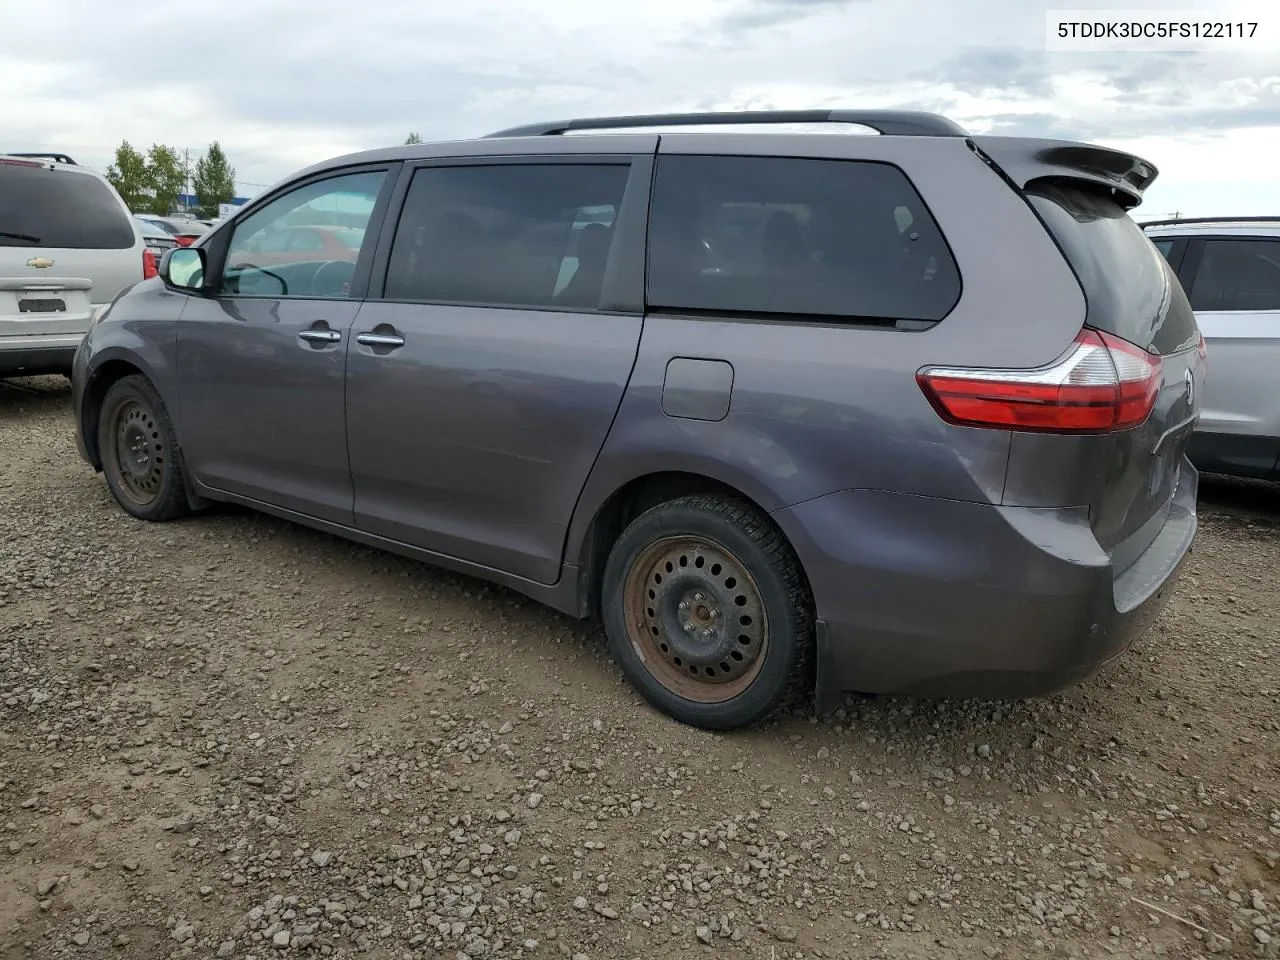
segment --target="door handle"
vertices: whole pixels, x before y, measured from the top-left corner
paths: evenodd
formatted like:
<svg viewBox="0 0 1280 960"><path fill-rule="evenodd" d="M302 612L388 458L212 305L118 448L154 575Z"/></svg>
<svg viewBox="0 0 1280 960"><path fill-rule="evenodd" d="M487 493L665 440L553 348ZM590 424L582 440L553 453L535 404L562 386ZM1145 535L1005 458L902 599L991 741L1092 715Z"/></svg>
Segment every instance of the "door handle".
<svg viewBox="0 0 1280 960"><path fill-rule="evenodd" d="M298 337L311 342L322 343L334 343L340 341L342 336L339 331L327 329L307 329L299 332Z"/></svg>
<svg viewBox="0 0 1280 960"><path fill-rule="evenodd" d="M356 339L359 344L370 346L389 347L399 347L404 345L405 341L401 335L366 332L358 334Z"/></svg>

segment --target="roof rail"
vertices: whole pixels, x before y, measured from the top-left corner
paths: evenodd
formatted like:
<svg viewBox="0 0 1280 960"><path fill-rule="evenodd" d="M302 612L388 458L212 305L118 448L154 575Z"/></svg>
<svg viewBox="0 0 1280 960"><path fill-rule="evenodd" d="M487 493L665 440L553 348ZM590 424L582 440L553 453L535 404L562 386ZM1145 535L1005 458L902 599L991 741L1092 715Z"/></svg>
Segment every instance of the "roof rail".
<svg viewBox="0 0 1280 960"><path fill-rule="evenodd" d="M7 156L34 159L46 159L61 163L72 165L77 165L75 161L65 153L47 152L7 152L3 154Z"/></svg>
<svg viewBox="0 0 1280 960"><path fill-rule="evenodd" d="M1207 223L1241 223L1264 222L1280 222L1280 215L1273 216L1231 216L1172 218L1144 221L1139 223L1139 227Z"/></svg>
<svg viewBox="0 0 1280 960"><path fill-rule="evenodd" d="M487 138L560 135L570 131L659 126L697 126L721 124L843 123L867 126L883 135L963 137L967 133L947 117L927 112L898 110L872 110L810 109L806 110L774 110L683 113L584 118L562 121L534 123L487 134Z"/></svg>

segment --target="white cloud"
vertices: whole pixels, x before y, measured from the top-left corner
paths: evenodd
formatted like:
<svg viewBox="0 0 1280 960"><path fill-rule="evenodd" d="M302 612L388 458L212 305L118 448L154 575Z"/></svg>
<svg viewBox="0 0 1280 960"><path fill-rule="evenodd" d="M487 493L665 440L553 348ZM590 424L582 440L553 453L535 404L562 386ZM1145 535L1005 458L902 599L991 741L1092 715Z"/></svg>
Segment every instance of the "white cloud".
<svg viewBox="0 0 1280 960"><path fill-rule="evenodd" d="M105 16L101 0L49 0L41 5L6 5L0 63L0 128L9 149L58 149L103 169L122 138L144 148L155 141L200 152L215 138L223 144L246 193L329 156L400 141L412 129L430 139L472 136L532 120L683 109L835 106L937 108L972 130L1086 139L1137 151L1161 168L1147 208L1202 213L1280 209L1280 177L1271 161L1280 146L1280 56L1046 54L1044 12L1047 7L1133 7L1145 4L1076 0L1071 5L1017 0L685 0L587 4L581 0L474 0L453 6L400 0L232 0L188 14L182 7L133 6L126 15ZM1214 0L1159 0L1148 7L1206 9Z"/></svg>

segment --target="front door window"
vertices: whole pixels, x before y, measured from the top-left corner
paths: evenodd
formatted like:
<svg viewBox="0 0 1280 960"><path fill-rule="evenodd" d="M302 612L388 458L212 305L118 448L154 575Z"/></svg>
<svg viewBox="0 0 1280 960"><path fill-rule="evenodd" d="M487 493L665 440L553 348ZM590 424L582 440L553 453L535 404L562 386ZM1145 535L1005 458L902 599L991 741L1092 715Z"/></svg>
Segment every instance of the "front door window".
<svg viewBox="0 0 1280 960"><path fill-rule="evenodd" d="M345 175L310 183L276 198L235 226L219 283L219 296L285 298L347 298L358 258L368 247L366 230L385 177L384 170ZM325 243L326 234L334 237L334 243ZM351 243L351 236L360 236L360 242Z"/></svg>

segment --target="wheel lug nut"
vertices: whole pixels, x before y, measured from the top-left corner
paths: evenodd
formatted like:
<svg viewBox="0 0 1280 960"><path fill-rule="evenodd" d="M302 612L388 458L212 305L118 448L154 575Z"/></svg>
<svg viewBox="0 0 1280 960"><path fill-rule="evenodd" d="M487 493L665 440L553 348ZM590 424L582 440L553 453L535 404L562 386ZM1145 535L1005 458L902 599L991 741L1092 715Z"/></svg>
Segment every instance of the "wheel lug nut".
<svg viewBox="0 0 1280 960"><path fill-rule="evenodd" d="M705 629L701 635L705 638L709 638L713 636L715 632L711 629Z"/></svg>
<svg viewBox="0 0 1280 960"><path fill-rule="evenodd" d="M691 623L686 623L683 628L686 633L694 631L694 625Z"/></svg>
<svg viewBox="0 0 1280 960"><path fill-rule="evenodd" d="M688 601L680 601L677 608L683 611L688 609L689 605Z"/></svg>
<svg viewBox="0 0 1280 960"><path fill-rule="evenodd" d="M711 614L713 619L717 619L721 617L721 611L718 609L714 609Z"/></svg>
<svg viewBox="0 0 1280 960"><path fill-rule="evenodd" d="M704 595L700 592L694 594L694 600L700 602L704 599Z"/></svg>

